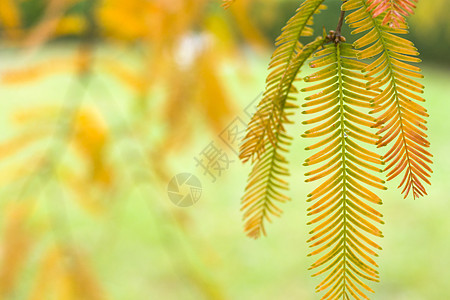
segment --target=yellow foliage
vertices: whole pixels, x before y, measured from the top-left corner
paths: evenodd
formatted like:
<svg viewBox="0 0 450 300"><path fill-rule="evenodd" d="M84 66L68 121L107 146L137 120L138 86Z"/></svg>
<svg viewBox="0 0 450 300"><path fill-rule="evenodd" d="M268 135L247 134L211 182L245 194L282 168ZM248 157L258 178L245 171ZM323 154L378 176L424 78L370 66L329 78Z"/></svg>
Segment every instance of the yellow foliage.
<svg viewBox="0 0 450 300"><path fill-rule="evenodd" d="M7 207L6 212L3 216L4 228L2 235L2 239L0 251L0 299L9 299L8 296L14 289L20 272L31 249L34 239L26 227L26 222L29 217L32 204L28 201L16 202L12 203Z"/></svg>
<svg viewBox="0 0 450 300"><path fill-rule="evenodd" d="M95 56L91 48L97 46L87 38L96 28L90 28L91 22L78 15L70 15L68 11L77 0L44 0L44 11L36 25L28 29L20 45L26 50L34 50L59 36L80 35L81 51L68 58L57 58L9 71L1 70L1 84L28 84L62 73L108 75L115 77L119 84L129 86L134 94L130 101L137 101L143 116L159 117L146 105L153 85L168 92L164 100L165 114L161 114L168 129L168 133L155 143L164 147L143 150L149 155L154 174L167 181L170 173L162 156L170 147L179 149L188 142L198 118L205 120L208 127L220 133L237 113L228 95L221 76L221 62L224 57L239 50L234 34L219 12L210 12L211 0L97 0L93 23L100 29L99 38L104 44L111 45L105 38L122 41L125 47L139 45L130 52L138 55L140 66L135 70L120 60L102 54ZM0 145L0 158L6 160L21 153L26 153L29 157L20 160L19 165L9 166L2 169L0 181L3 187L7 187L12 181L25 182L27 193L37 193L45 183L50 182L70 195L84 210L93 213L105 212L111 195L119 187L115 176L118 172L108 160L114 138L106 123L104 113L92 106L79 106L74 114L65 116L64 124L57 124L61 119L61 107L56 105L40 105L36 107L28 107L15 113L12 120L20 126L20 133ZM87 258L71 245L60 244L40 254L37 275L28 296L32 300L49 299L102 299L106 297L87 264ZM8 244L4 270L0 270L0 289L6 293L14 291L23 258L27 256L27 244L21 240L28 232L18 223L27 219L16 217L18 227L5 236L4 245ZM224 298L219 288L213 280L198 270L196 266L180 266L189 281L208 298L216 299ZM249 10L249 0L240 0L244 12L236 11L232 12L243 35L257 45L265 44L264 38L246 18ZM0 0L0 23L15 31L21 30L19 10L5 18L5 11L14 11L16 2L12 0ZM135 128L137 139L146 138L149 125L143 122ZM42 156L41 149L37 152L33 145L47 145L44 141L50 141ZM63 152L65 157L53 158L50 154ZM85 84L91 76L80 76ZM74 151L64 152L68 143ZM90 97L90 86L83 85ZM194 115L186 114L184 109L189 109ZM82 101L70 98L66 101ZM19 190L18 199L23 196ZM72 167L74 160L77 165Z"/></svg>
<svg viewBox="0 0 450 300"><path fill-rule="evenodd" d="M61 36L66 35L79 35L83 33L87 30L87 25L86 20L82 17L77 15L73 15L71 16L66 16L59 20L59 22L55 30L55 35Z"/></svg>
<svg viewBox="0 0 450 300"><path fill-rule="evenodd" d="M48 135L48 131L28 131L24 133L24 134L12 137L12 138L0 144L0 159L3 160L11 157L30 145Z"/></svg>
<svg viewBox="0 0 450 300"><path fill-rule="evenodd" d="M16 124L23 125L33 126L35 129L36 122L56 117L59 111L57 106L53 105L41 105L34 107L28 107L27 109L23 109L16 111L12 114L12 119Z"/></svg>
<svg viewBox="0 0 450 300"><path fill-rule="evenodd" d="M90 170L90 179L98 183L108 186L111 182L111 172L105 161L105 152L109 139L107 127L100 113L92 108L83 108L77 114L74 121L74 142L76 147L86 160Z"/></svg>
<svg viewBox="0 0 450 300"><path fill-rule="evenodd" d="M103 70L110 75L112 75L118 79L122 83L130 87L134 90L139 94L143 93L147 89L148 85L147 78L141 76L135 72L128 68L123 64L116 60L105 58L99 60L99 67Z"/></svg>
<svg viewBox="0 0 450 300"><path fill-rule="evenodd" d="M241 31L244 38L254 46L260 48L266 48L270 45L266 38L262 35L260 31L249 21L248 13L250 4L254 0L239 0L231 7L231 11L234 18Z"/></svg>
<svg viewBox="0 0 450 300"><path fill-rule="evenodd" d="M106 35L125 40L130 41L141 39L148 36L153 31L158 31L158 29L150 25L155 25L155 19L158 19L158 12L153 1L137 0L130 0L126 1L116 0L104 0L98 10L97 16L104 30Z"/></svg>
<svg viewBox="0 0 450 300"><path fill-rule="evenodd" d="M229 27L223 17L217 14L212 14L206 17L204 22L205 30L210 34L214 44L214 51L218 57L227 57L229 56L234 58L235 60L238 56L238 49L233 35Z"/></svg>
<svg viewBox="0 0 450 300"><path fill-rule="evenodd" d="M21 14L14 0L0 0L0 25L3 25L5 31L9 38L13 39L19 37L19 28L21 24Z"/></svg>
<svg viewBox="0 0 450 300"><path fill-rule="evenodd" d="M52 299L59 300L77 300L81 299L90 300L101 300L106 299L106 295L100 286L86 262L86 258L72 248L67 247L54 247L49 249L41 262L34 288L29 297L30 300Z"/></svg>
<svg viewBox="0 0 450 300"><path fill-rule="evenodd" d="M54 58L50 63L46 61L39 63L35 65L16 70L12 70L4 72L1 77L1 83L6 84L28 84L34 81L41 80L44 78L55 75L62 72L74 72L78 71L78 67L80 62L78 58Z"/></svg>
<svg viewBox="0 0 450 300"><path fill-rule="evenodd" d="M215 131L219 132L223 131L227 124L235 113L235 110L230 101L227 94L226 89L214 65L214 57L211 52L206 51L199 59L197 63L198 69L198 77L197 77L199 85L200 85L198 89L200 105L199 104L200 109L204 110L204 115L207 119Z"/></svg>

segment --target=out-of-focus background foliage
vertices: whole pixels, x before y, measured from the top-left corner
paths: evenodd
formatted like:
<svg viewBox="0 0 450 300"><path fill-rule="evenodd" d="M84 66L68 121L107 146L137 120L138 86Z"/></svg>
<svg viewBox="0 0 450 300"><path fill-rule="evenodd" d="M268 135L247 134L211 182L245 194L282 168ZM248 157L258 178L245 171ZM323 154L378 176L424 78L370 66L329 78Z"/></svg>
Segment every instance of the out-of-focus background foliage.
<svg viewBox="0 0 450 300"><path fill-rule="evenodd" d="M316 299L312 292L317 282L306 270L311 262L306 256L307 223L305 196L310 188L303 183L304 141L298 138L303 131L300 113L290 131L296 139L289 157L292 173L290 194L294 201L284 205L285 215L269 227L269 236L257 241L247 239L242 232L239 202L244 189L248 167L241 165L235 153L237 137L262 91L274 39L300 2L295 0L237 0L231 9L224 11L219 0L0 0L0 299ZM412 39L421 51L430 119L429 132L435 164L429 196L415 201L401 199L394 181L383 195L385 205L381 209L385 216L383 248L379 261L382 282L375 287L374 299L450 299L448 280L450 276L449 159L450 63L450 24L448 0L420 1L410 22ZM172 204L167 193L168 183L175 174L193 173L202 182L202 196L195 205L183 208ZM340 1L330 1L328 10L315 19L317 31L335 29ZM215 169L203 169L200 161L210 149L218 150L220 161Z"/></svg>

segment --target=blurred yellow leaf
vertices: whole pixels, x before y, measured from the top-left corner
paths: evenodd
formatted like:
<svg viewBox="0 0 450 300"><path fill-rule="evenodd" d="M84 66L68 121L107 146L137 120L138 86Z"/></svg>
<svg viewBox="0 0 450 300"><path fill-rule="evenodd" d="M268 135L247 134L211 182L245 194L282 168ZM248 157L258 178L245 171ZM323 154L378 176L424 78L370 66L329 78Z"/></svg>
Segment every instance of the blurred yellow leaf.
<svg viewBox="0 0 450 300"><path fill-rule="evenodd" d="M3 25L7 35L12 39L17 38L19 34L19 30L21 23L21 15L16 2L12 0L0 0L0 25Z"/></svg>
<svg viewBox="0 0 450 300"><path fill-rule="evenodd" d="M59 20L59 22L55 30L55 35L63 36L66 35L79 35L83 33L87 30L87 23L85 19L81 16L77 15L72 15L70 16L66 16Z"/></svg>
<svg viewBox="0 0 450 300"><path fill-rule="evenodd" d="M105 293L100 286L86 262L87 258L79 254L79 252L69 247L65 246L64 248L58 247L53 247L49 249L43 258L40 265L34 287L29 297L30 300L52 299L59 300L101 300L106 299Z"/></svg>
<svg viewBox="0 0 450 300"><path fill-rule="evenodd" d="M7 206L5 215L3 215L4 229L2 233L2 239L0 251L0 299L9 299L8 296L14 289L18 281L21 269L24 265L27 256L33 243L33 238L26 226L29 215L33 205L31 201L24 201L22 202L14 202Z"/></svg>
<svg viewBox="0 0 450 300"><path fill-rule="evenodd" d="M109 135L107 126L100 113L92 107L88 108L82 108L77 114L74 121L74 141L76 147L86 160L89 167L91 179L95 182L108 186L111 182L111 173L105 161L105 152L109 139Z"/></svg>

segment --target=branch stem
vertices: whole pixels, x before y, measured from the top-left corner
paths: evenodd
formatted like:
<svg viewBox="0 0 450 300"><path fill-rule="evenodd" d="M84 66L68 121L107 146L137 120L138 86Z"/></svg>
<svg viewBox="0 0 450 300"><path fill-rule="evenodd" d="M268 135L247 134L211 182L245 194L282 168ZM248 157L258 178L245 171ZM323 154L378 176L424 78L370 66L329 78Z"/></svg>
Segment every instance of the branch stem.
<svg viewBox="0 0 450 300"><path fill-rule="evenodd" d="M341 41L341 32L345 17L345 13L347 12L341 9L340 16L336 30L334 34L334 42L337 43ZM343 3L347 2L347 0L344 0Z"/></svg>

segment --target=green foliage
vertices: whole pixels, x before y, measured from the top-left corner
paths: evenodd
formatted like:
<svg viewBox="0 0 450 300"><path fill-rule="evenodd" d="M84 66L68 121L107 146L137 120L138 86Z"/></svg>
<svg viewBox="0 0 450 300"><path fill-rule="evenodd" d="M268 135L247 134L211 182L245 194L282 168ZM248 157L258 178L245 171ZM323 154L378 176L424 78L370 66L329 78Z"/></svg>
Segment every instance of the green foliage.
<svg viewBox="0 0 450 300"><path fill-rule="evenodd" d="M247 221L245 230L249 236L256 238L265 233L264 224L265 219L270 221L270 214L279 215L281 211L273 201L284 202L290 199L282 192L288 188L287 182L281 178L290 174L284 166L287 162L285 158L280 152L286 152L291 139L286 133L284 124L289 123L289 110L298 107L291 101L295 99L292 94L297 92L294 83L300 69L311 54L324 43L324 38L319 38L304 47L299 41L300 37L312 35L312 29L306 25L312 23L312 15L321 8L322 0L309 0L300 6L293 18L289 21L276 43L278 47L274 53L270 65L271 72L267 79L267 86L263 98L258 106L258 110L250 121L248 130L241 149L240 158L244 161L251 159L254 166L250 175L246 193L242 202L242 208L245 212L244 216Z"/></svg>

